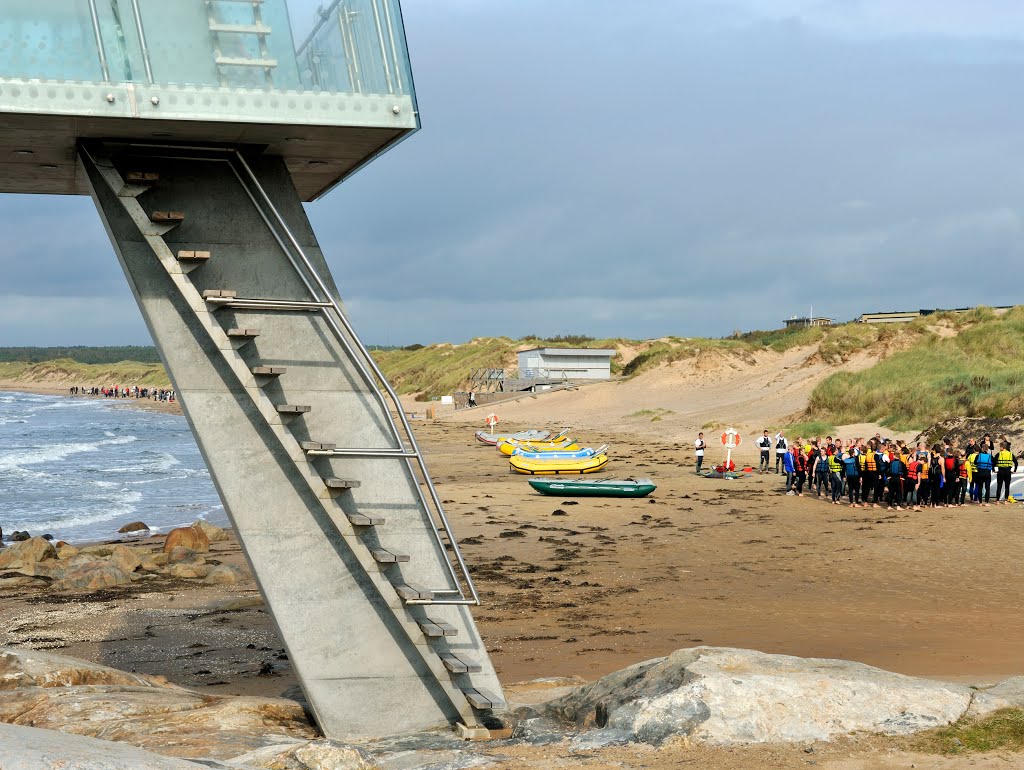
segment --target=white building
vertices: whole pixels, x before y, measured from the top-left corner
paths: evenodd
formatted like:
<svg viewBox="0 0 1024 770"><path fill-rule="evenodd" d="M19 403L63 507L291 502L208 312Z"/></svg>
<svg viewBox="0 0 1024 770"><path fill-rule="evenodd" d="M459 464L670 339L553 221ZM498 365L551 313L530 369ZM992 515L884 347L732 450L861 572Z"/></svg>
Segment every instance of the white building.
<svg viewBox="0 0 1024 770"><path fill-rule="evenodd" d="M610 349L561 348L537 348L518 352L518 360L520 377L528 379L535 378L567 379L571 380L594 379L609 379L611 375L610 361L617 351Z"/></svg>

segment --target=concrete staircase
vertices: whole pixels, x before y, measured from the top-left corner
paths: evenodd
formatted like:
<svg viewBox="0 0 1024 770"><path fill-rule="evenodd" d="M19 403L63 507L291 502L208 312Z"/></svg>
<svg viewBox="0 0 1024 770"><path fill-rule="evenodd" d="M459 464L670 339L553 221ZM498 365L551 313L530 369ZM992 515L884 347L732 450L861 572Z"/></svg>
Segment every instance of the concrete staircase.
<svg viewBox="0 0 1024 770"><path fill-rule="evenodd" d="M497 678L469 610L480 601L399 401L346 319L335 286L283 162L278 157L248 156L235 149L94 143L80 146L80 163L136 299L175 386L185 412L320 727L331 738L394 735L456 723L469 735L481 735L504 706Z"/></svg>

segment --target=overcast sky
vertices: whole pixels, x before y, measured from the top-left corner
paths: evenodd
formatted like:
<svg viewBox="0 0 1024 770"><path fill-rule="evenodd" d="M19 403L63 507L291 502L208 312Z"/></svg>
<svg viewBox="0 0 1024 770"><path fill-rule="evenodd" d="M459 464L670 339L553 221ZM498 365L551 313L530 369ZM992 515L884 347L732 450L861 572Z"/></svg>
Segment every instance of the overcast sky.
<svg viewBox="0 0 1024 770"><path fill-rule="evenodd" d="M1024 261L1024 3L991 0L520 0L406 0L403 4L424 129L308 209L354 322L369 344L463 341L473 336L578 333L596 336L726 335L735 329L778 328L785 317L809 311L845 321L865 311L1022 302L1017 272ZM0 201L0 344L145 344L149 338L89 199L1 196Z"/></svg>

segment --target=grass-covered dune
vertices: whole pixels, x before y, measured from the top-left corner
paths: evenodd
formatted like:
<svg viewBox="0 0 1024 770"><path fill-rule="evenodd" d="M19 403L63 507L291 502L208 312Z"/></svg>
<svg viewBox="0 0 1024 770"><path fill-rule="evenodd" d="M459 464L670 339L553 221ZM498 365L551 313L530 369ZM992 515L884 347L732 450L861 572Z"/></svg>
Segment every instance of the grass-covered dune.
<svg viewBox="0 0 1024 770"><path fill-rule="evenodd" d="M84 387L116 385L129 386L137 385L161 388L170 386L170 381L161 363L145 363L134 361L123 361L107 364L87 364L67 359L35 363L20 361L0 362L0 381L8 384L80 386Z"/></svg>
<svg viewBox="0 0 1024 770"><path fill-rule="evenodd" d="M924 331L911 347L895 353L869 368L855 373L839 372L822 381L812 392L806 418L833 425L874 421L898 431L919 428L953 416L972 417L998 417L1024 411L1024 307L1017 307L1000 317L985 308L965 315L933 318L930 323L941 321L950 325L946 334Z"/></svg>

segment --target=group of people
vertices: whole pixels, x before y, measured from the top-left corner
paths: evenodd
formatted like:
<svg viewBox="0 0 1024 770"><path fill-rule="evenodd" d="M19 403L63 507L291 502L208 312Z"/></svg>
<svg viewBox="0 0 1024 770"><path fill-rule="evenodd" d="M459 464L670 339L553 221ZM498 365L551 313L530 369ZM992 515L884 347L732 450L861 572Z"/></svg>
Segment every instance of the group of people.
<svg viewBox="0 0 1024 770"><path fill-rule="evenodd" d="M786 474L785 494L801 496L805 486L820 498L823 490L832 503L838 505L845 495L852 507L885 506L891 509L964 506L968 501L990 507L994 479L996 504L1008 502L1011 476L1019 467L1009 439L1003 435L996 446L990 433L961 449L955 440L946 439L930 448L923 442L912 448L900 440L881 439L880 433L869 439L857 438L844 443L840 438L796 439L792 446L782 431L771 438L767 429L758 441L761 473L770 472L771 448L775 450L775 472Z"/></svg>
<svg viewBox="0 0 1024 770"><path fill-rule="evenodd" d="M172 402L176 400L175 391L171 389L161 389L136 386L129 387L125 386L87 387L71 386L69 390L70 395L87 395L108 398L127 398L152 400L162 402Z"/></svg>

